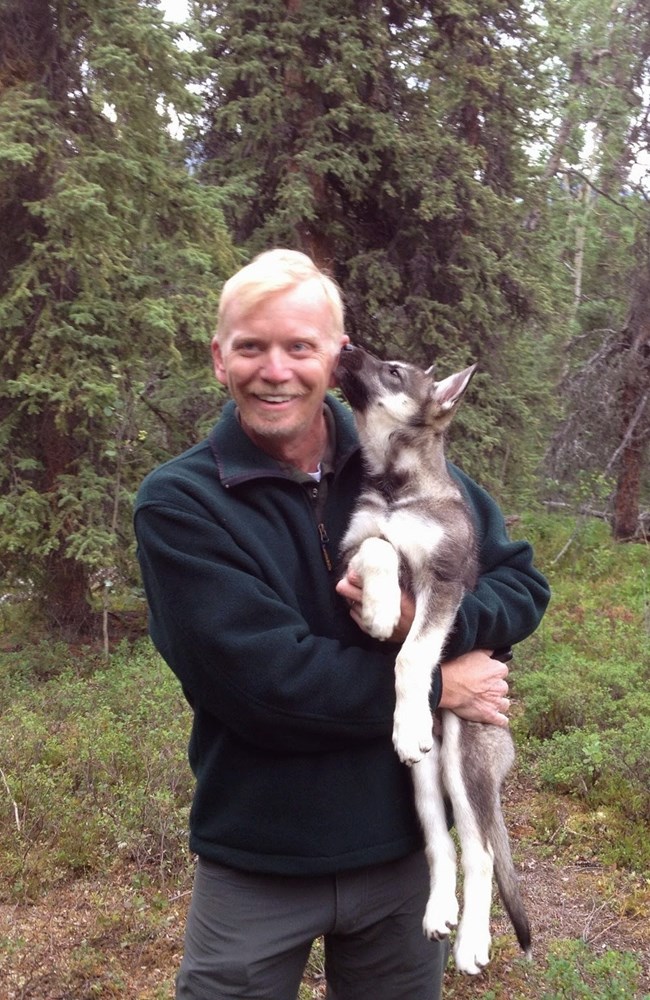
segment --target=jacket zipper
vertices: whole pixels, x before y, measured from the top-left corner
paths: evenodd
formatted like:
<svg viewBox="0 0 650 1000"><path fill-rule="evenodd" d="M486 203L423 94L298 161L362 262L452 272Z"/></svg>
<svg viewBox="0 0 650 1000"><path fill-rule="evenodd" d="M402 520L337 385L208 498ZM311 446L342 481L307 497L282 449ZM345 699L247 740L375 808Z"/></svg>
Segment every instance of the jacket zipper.
<svg viewBox="0 0 650 1000"><path fill-rule="evenodd" d="M320 540L321 551L326 567L329 572L332 572L333 566L329 550L329 540L325 526L321 521L317 526Z"/></svg>
<svg viewBox="0 0 650 1000"><path fill-rule="evenodd" d="M312 508L315 514L316 526L318 532L322 557L327 570L332 573L334 566L330 551L329 537L324 522L320 519L322 516L322 507L319 503L320 491L320 487L316 485L309 490L312 502Z"/></svg>

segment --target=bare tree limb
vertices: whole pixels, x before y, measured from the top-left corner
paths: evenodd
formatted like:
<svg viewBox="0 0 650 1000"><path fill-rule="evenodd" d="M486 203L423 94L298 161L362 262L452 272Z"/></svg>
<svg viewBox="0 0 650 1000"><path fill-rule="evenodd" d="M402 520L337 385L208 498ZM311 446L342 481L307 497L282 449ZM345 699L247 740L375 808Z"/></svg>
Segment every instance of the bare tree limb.
<svg viewBox="0 0 650 1000"><path fill-rule="evenodd" d="M578 514L608 521L611 517L611 512L597 510L589 506L583 505L576 510ZM552 509L575 511L574 505L564 501L544 500L543 505Z"/></svg>
<svg viewBox="0 0 650 1000"><path fill-rule="evenodd" d="M19 833L21 832L21 825L18 805L16 801L13 797L6 777L3 769L0 767L0 776L12 803L16 827Z"/></svg>
<svg viewBox="0 0 650 1000"><path fill-rule="evenodd" d="M584 173L573 166L565 168L558 168L556 172L576 176L586 184L593 191L618 207L622 208L641 220L642 217L639 212L626 203L617 199L596 184Z"/></svg>
<svg viewBox="0 0 650 1000"><path fill-rule="evenodd" d="M650 390L647 390L640 402L628 426L624 437L620 444L610 459L605 471L605 476L609 473L622 451L629 445L637 425L643 415L643 412L650 397Z"/></svg>

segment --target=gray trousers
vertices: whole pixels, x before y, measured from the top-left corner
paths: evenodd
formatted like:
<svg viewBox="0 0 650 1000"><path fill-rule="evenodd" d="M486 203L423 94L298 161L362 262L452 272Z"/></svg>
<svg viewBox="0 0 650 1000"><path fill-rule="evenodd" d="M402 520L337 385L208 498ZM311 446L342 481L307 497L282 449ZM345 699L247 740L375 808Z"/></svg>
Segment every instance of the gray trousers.
<svg viewBox="0 0 650 1000"><path fill-rule="evenodd" d="M422 935L422 920L428 894L429 876L423 853L417 853L399 861L323 877L285 877L253 874L234 870L199 859L186 931L184 955L177 980L176 1000L296 1000L313 940L324 935L327 1000L439 1000L448 950L448 942L431 942Z"/></svg>

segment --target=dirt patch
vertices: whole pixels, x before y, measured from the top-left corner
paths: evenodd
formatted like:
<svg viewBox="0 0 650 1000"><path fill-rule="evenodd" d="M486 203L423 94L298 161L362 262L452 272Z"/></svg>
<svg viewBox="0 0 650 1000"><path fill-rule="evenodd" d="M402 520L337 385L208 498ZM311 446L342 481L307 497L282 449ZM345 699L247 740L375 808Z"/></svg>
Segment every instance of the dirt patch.
<svg viewBox="0 0 650 1000"><path fill-rule="evenodd" d="M0 1000L111 1000L172 1000L174 979L181 957L183 931L190 897L191 868L160 886L160 874L122 865L105 879L83 877L61 885L34 901L0 905ZM503 808L513 842L533 934L534 964L522 963L512 929L497 905L492 927L494 950L491 966L477 979L457 976L450 965L444 996L450 1000L477 1000L485 995L503 1000L536 1000L541 994L539 968L544 968L549 950L557 941L584 941L593 956L609 951L633 952L642 964L641 992L624 1000L650 997L650 879L602 865L596 857L570 856L560 844L560 833L571 824L573 804L554 798L550 812L557 829L542 840L536 839L536 811L549 809L549 803L520 775L511 776ZM324 985L317 960L303 987L300 1000L324 997Z"/></svg>
<svg viewBox="0 0 650 1000"><path fill-rule="evenodd" d="M607 950L634 951L646 956L650 955L650 929L647 909L626 900L633 900L637 892L643 891L642 882L617 873L620 892L612 900L603 898L603 881L611 885L612 872L592 863L558 866L550 861L531 861L521 875L522 886L528 906L537 944L536 950L542 955L548 942L554 939L581 939L593 950ZM650 969L647 969L644 987L650 990Z"/></svg>
<svg viewBox="0 0 650 1000"><path fill-rule="evenodd" d="M80 879L48 893L37 902L0 905L0 994L4 1000L85 1000L114 997L136 1000L156 1000L173 996L172 980L179 962L189 891L164 893L137 885L141 872L124 872L108 881Z"/></svg>
<svg viewBox="0 0 650 1000"><path fill-rule="evenodd" d="M82 878L46 894L37 902L0 905L0 994L7 1000L89 1000L96 997L135 1000L160 1000L173 997L173 979L180 960L184 922L189 898L189 889L161 891L137 885L142 873L125 871L105 882ZM647 912L633 902L643 888L643 881L590 864L567 865L530 856L521 867L522 886L534 930L536 962L543 962L548 945L556 939L583 939L595 953L607 950L633 951L646 958L650 953L650 923ZM500 915L492 923L495 942L503 934L504 940L489 971L489 981L501 980L500 996L507 997L508 970L518 953L508 922ZM487 982L482 976L480 980L465 980L454 989L454 996L483 997ZM650 992L650 965L647 961L642 984L642 995ZM315 982L313 996L319 996L320 989Z"/></svg>

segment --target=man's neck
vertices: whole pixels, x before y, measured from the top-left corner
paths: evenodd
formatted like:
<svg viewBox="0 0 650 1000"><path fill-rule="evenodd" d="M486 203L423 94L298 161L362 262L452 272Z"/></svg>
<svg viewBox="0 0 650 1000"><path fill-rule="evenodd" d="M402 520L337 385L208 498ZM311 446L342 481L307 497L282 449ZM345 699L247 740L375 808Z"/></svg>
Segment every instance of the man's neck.
<svg viewBox="0 0 650 1000"><path fill-rule="evenodd" d="M313 473L317 471L326 451L328 442L328 435L327 424L324 413L321 413L313 428L308 431L295 441L275 440L271 437L263 437L250 432L246 426L242 425L244 430L257 446L279 462L293 467L305 473Z"/></svg>

